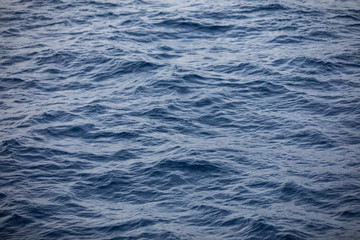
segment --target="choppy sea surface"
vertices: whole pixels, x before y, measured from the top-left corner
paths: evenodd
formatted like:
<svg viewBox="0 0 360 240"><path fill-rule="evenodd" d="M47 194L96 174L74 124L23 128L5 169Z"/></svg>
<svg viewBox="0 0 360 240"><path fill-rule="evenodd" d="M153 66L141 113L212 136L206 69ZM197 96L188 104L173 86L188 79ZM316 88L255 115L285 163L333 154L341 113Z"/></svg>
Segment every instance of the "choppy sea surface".
<svg viewBox="0 0 360 240"><path fill-rule="evenodd" d="M233 0L225 1L203 0L139 0L109 1L32 0L23 1L1 0L0 8L0 239L294 239L360 239L360 2L356 0L341 1L333 0Z"/></svg>

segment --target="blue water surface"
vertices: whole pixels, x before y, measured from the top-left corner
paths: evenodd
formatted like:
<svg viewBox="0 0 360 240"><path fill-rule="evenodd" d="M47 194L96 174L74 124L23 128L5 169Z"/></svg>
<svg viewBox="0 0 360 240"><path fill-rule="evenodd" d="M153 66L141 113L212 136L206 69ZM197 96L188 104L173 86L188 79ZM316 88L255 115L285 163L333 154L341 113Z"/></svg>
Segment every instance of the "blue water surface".
<svg viewBox="0 0 360 240"><path fill-rule="evenodd" d="M61 239L274 239L360 239L360 2L356 0L231 0L225 1L197 0L1 0L0 8L0 239Z"/></svg>

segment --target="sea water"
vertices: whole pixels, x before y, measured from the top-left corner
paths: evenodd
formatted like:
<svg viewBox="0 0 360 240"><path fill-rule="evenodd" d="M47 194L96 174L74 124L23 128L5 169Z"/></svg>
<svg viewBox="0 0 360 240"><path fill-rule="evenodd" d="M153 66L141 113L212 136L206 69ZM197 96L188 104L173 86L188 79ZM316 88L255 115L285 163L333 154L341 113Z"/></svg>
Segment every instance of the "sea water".
<svg viewBox="0 0 360 240"><path fill-rule="evenodd" d="M227 1L163 0L61 0L1 0L0 8L0 239L7 239L228 239L360 239L360 2L356 0L341 1L337 0L231 0Z"/></svg>

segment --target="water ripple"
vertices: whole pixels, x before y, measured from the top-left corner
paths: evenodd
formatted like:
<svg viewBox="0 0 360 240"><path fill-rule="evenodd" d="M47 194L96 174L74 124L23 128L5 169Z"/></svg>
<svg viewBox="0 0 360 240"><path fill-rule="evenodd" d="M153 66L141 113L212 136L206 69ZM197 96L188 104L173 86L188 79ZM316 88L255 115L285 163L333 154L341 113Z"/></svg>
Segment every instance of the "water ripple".
<svg viewBox="0 0 360 240"><path fill-rule="evenodd" d="M246 0L221 2L212 1L134 0L119 1L5 0L0 3L0 108L0 239L272 239L358 239L360 220L359 150L360 142L359 56L360 6L357 1L250 1Z"/></svg>

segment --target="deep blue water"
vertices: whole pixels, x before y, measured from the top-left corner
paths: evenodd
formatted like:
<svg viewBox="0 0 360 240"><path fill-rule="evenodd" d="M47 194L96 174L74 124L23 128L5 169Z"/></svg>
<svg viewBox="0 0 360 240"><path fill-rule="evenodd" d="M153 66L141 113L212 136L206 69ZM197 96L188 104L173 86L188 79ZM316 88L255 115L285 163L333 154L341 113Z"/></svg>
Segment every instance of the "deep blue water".
<svg viewBox="0 0 360 240"><path fill-rule="evenodd" d="M132 0L116 1L26 0L22 1L2 0L0 6L0 239L274 239L360 239L360 2L356 0L288 0L233 0L225 1L203 0Z"/></svg>

